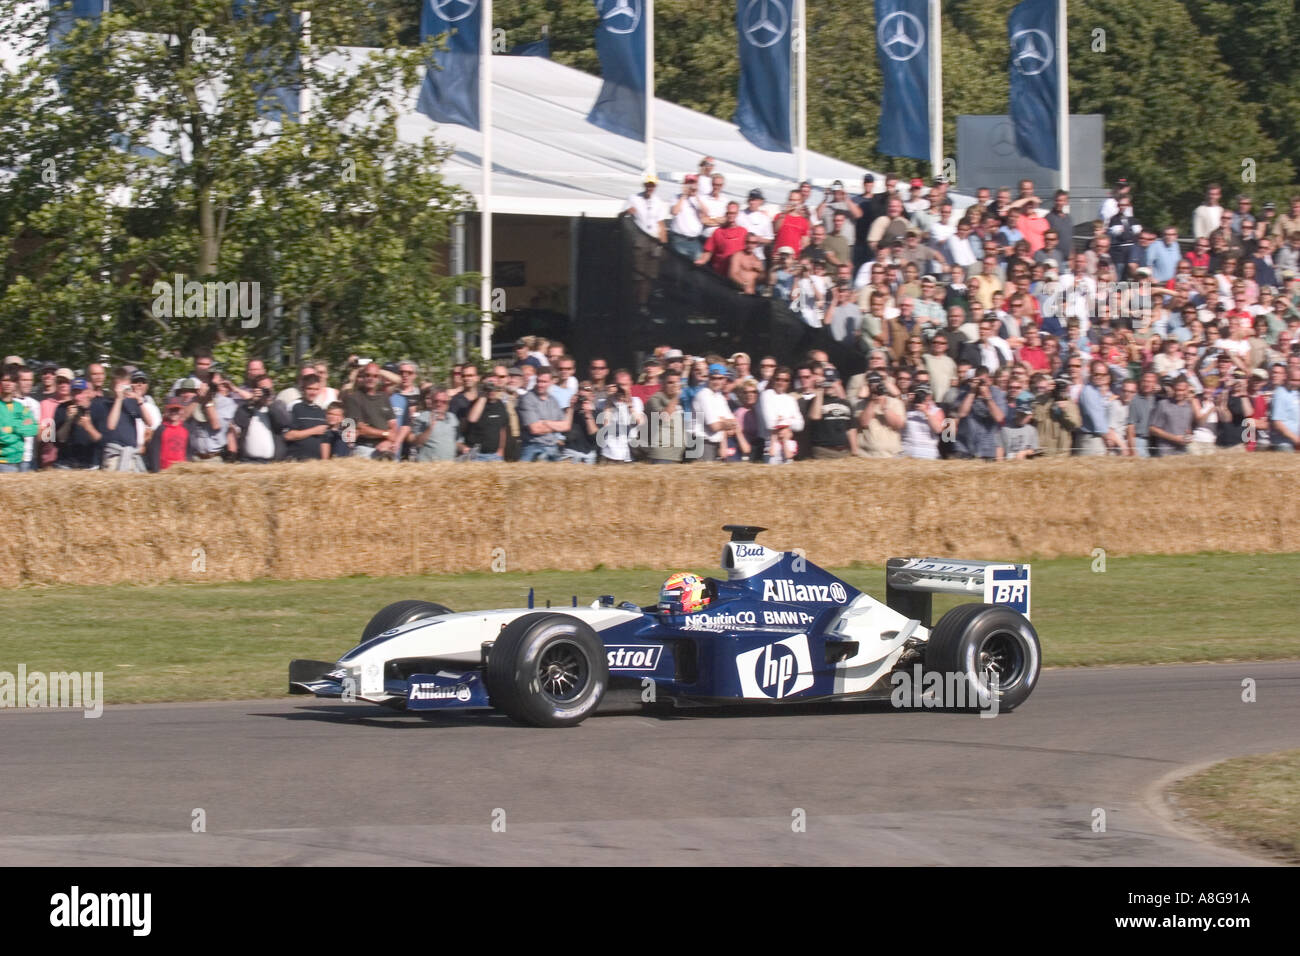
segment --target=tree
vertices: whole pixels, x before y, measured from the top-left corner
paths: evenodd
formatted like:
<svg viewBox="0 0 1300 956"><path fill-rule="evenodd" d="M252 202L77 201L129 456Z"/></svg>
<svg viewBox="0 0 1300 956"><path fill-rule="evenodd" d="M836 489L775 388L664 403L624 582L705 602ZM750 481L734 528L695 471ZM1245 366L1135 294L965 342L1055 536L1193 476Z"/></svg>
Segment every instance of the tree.
<svg viewBox="0 0 1300 956"><path fill-rule="evenodd" d="M54 51L42 52L49 14L8 8L0 23L31 54L13 74L0 76L0 168L11 172L0 185L0 336L10 350L82 362L100 356L146 364L195 345L239 337L255 348L292 346L299 331L312 336L315 351L336 360L352 348L442 360L450 349L454 322L467 311L453 302L456 285L476 283L476 277L447 278L441 256L454 215L470 207L470 196L444 182L437 171L447 152L431 140L411 145L398 139L397 117L408 105L432 45L401 47L398 34L410 27L406 0L372 0L364 4L265 0L119 0L103 19L81 21ZM260 292L255 326L246 315L180 314L160 291L178 276L184 281L230 283ZM383 47L351 58L346 70L329 51L364 35ZM307 113L282 123L283 109L296 107L299 89L306 91ZM310 47L297 30L294 10L310 12Z"/></svg>

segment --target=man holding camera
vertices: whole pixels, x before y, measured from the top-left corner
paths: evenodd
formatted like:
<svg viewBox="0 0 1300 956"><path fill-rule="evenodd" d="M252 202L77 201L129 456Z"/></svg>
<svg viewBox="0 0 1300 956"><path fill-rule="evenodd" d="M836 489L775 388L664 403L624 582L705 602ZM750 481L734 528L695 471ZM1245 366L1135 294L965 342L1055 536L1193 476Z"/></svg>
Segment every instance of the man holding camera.
<svg viewBox="0 0 1300 956"><path fill-rule="evenodd" d="M285 443L284 434L291 424L288 411L275 398L274 383L270 376L264 376L256 381L251 397L234 414L228 436L228 449L242 463L265 464L285 459ZM314 388L319 389L319 380L312 374ZM302 386L306 394L306 379Z"/></svg>
<svg viewBox="0 0 1300 956"><path fill-rule="evenodd" d="M671 209L671 219L668 226L669 244L673 251L694 261L701 253L705 219L709 218L709 213L698 191L698 175L690 174L685 177L682 189Z"/></svg>
<svg viewBox="0 0 1300 956"><path fill-rule="evenodd" d="M1047 457L1071 454L1073 447L1073 432L1081 426L1082 418L1079 407L1070 397L1071 382L1068 377L1053 379L1045 373L1037 373L1031 380L1031 389L1035 392L1033 412L1033 419L1038 432L1040 454Z"/></svg>
<svg viewBox="0 0 1300 956"><path fill-rule="evenodd" d="M497 462L505 460L507 444L511 437L511 412L502 376L494 370L494 374L485 378L482 391L466 411L463 440L468 447L469 462Z"/></svg>
<svg viewBox="0 0 1300 956"><path fill-rule="evenodd" d="M106 430L107 409L102 402L95 401L93 388L85 378L76 378L71 383L71 400L57 407L54 414L54 425L58 451L56 468L64 469L93 470L98 468L103 435Z"/></svg>
<svg viewBox="0 0 1300 956"><path fill-rule="evenodd" d="M979 365L968 380L959 385L952 416L958 421L957 444L960 457L993 460L1002 456L1001 429L1007 418L1007 400L1002 390L993 385L991 376L985 367Z"/></svg>
<svg viewBox="0 0 1300 956"><path fill-rule="evenodd" d="M858 437L856 454L861 457L884 458L898 457L902 449L902 433L906 423L906 411L901 399L891 394L886 373L879 369L871 369L866 373L863 389L864 395L860 393L856 409L857 415Z"/></svg>
<svg viewBox="0 0 1300 956"><path fill-rule="evenodd" d="M130 373L124 368L119 367L114 369L112 377L112 402L106 417L101 469L110 471L145 472L144 460L139 455L137 422L143 419L143 412L138 401L134 398Z"/></svg>
<svg viewBox="0 0 1300 956"><path fill-rule="evenodd" d="M811 457L815 459L845 458L851 455L856 439L856 432L851 407L837 369L831 365L823 362L821 379L815 386L815 392L807 413L807 437L811 451Z"/></svg>

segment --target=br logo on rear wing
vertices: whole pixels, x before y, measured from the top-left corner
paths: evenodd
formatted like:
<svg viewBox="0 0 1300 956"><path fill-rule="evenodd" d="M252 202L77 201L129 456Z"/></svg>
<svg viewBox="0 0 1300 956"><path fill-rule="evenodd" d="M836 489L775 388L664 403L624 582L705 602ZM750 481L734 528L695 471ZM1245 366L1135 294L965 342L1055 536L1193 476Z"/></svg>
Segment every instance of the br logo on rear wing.
<svg viewBox="0 0 1300 956"><path fill-rule="evenodd" d="M984 586L984 603L1005 605L1018 611L1028 619L1030 615L1030 567L1026 565L1007 565L1003 566L991 565L985 569Z"/></svg>

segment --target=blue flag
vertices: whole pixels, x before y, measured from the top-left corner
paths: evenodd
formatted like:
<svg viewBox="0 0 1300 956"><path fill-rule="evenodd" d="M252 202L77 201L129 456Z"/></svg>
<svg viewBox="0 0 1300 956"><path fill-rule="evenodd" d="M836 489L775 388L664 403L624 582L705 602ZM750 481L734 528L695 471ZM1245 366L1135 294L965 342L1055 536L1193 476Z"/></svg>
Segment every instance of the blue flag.
<svg viewBox="0 0 1300 956"><path fill-rule="evenodd" d="M791 36L793 0L737 0L736 21L739 47L740 75L736 109L732 117L743 136L761 149L780 152L792 152L791 101Z"/></svg>
<svg viewBox="0 0 1300 956"><path fill-rule="evenodd" d="M49 46L54 47L59 45L63 36L70 31L78 19L98 19L104 13L105 0L49 0L48 6L50 17L48 32Z"/></svg>
<svg viewBox="0 0 1300 956"><path fill-rule="evenodd" d="M875 0L876 30L878 60L884 83L878 130L877 151L888 155L926 159L930 157L929 128L930 56L931 46L928 34L928 0Z"/></svg>
<svg viewBox="0 0 1300 956"><path fill-rule="evenodd" d="M536 56L550 59L551 55L549 41L549 37L544 35L540 40L517 44L508 51L509 56Z"/></svg>
<svg viewBox="0 0 1300 956"><path fill-rule="evenodd" d="M481 10L480 0L422 0L420 35L422 40L444 33L448 34L445 52L436 53L427 68L416 109L436 122L457 124L480 129L479 100L479 85Z"/></svg>
<svg viewBox="0 0 1300 956"><path fill-rule="evenodd" d="M248 56L249 64L267 69L268 73L260 82L256 91L259 114L278 122L297 122L299 118L300 98L300 60L296 51L282 64L272 63L264 51ZM232 0L232 13L236 19L241 19L251 12L256 14L258 5L250 0ZM261 25L273 25L280 12L269 6L260 16ZM290 22L295 37L300 36L301 22L298 13L293 13Z"/></svg>
<svg viewBox="0 0 1300 956"><path fill-rule="evenodd" d="M1044 168L1060 169L1057 139L1059 64L1057 57L1057 0L1023 0L1010 13L1007 23L1010 46L1010 79L1009 112L1016 136L1016 146L1020 153Z"/></svg>
<svg viewBox="0 0 1300 956"><path fill-rule="evenodd" d="M645 0L595 0L598 21L595 38L603 79L602 87L588 117L588 121L607 131L639 140L645 140L646 50Z"/></svg>

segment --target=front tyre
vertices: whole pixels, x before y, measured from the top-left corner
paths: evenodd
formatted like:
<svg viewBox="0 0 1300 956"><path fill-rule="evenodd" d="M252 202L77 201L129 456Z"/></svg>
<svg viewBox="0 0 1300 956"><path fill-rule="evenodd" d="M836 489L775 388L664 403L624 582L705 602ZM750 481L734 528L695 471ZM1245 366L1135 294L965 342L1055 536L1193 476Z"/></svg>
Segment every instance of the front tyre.
<svg viewBox="0 0 1300 956"><path fill-rule="evenodd" d="M604 644L587 623L568 615L537 613L520 617L505 627L489 651L485 677L492 703L516 721L533 726L552 727L575 726L594 712L608 687L609 677Z"/></svg>
<svg viewBox="0 0 1300 956"><path fill-rule="evenodd" d="M389 630L411 622L453 613L451 610L440 604L419 600L404 600L388 605L375 614L366 625L361 638L363 643Z"/></svg>
<svg viewBox="0 0 1300 956"><path fill-rule="evenodd" d="M1011 607L987 604L964 604L949 610L936 625L927 644L925 656L925 670L938 676L946 707L958 709L988 708L991 694L996 693L998 710L1011 710L1023 702L1033 690L1041 669L1041 651L1038 636L1030 621Z"/></svg>

